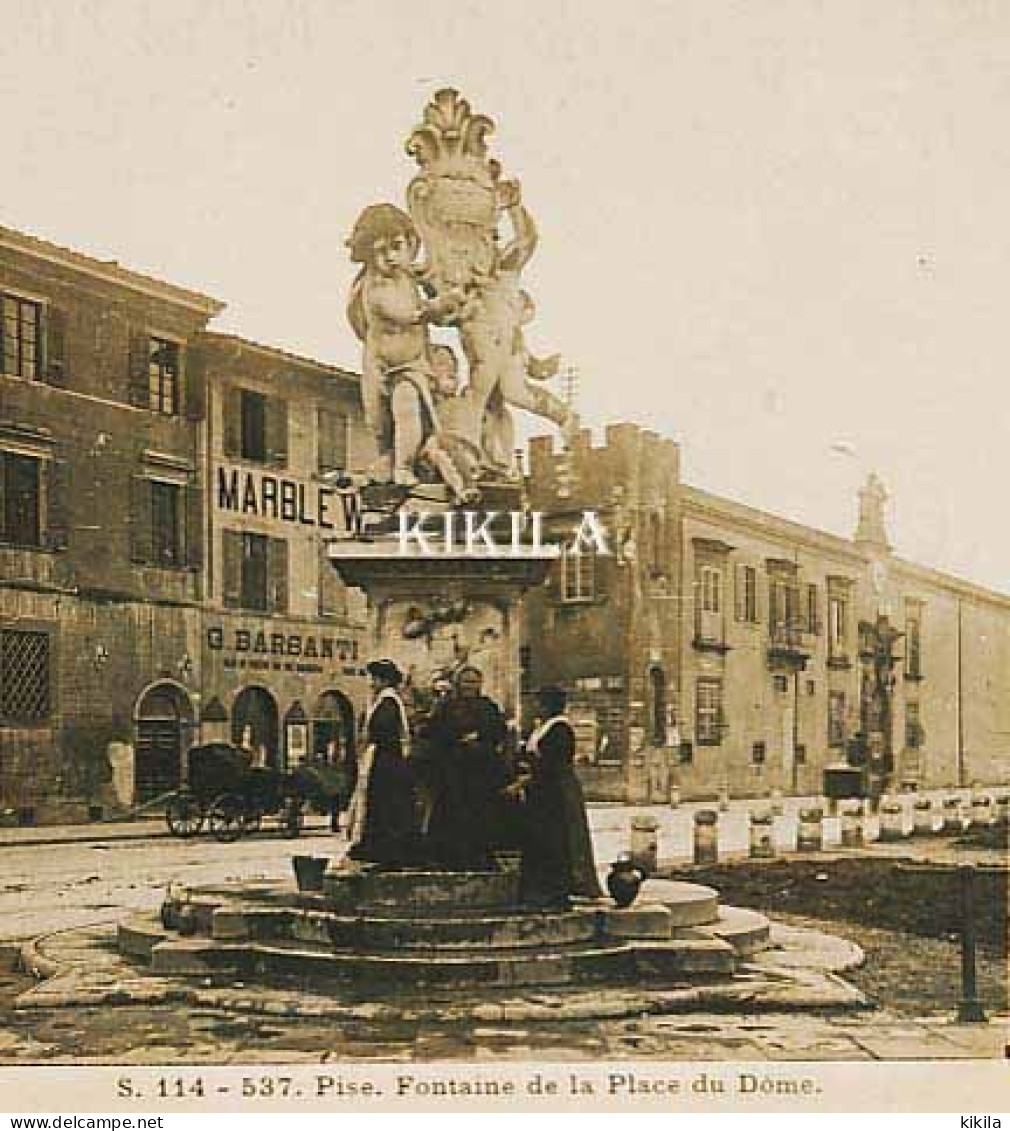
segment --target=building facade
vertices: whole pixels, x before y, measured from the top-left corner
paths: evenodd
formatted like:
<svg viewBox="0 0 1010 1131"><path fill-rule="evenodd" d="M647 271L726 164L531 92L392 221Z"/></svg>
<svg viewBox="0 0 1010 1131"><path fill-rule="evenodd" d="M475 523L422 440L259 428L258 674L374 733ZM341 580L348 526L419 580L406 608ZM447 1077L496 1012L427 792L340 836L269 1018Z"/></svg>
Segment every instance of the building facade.
<svg viewBox="0 0 1010 1131"><path fill-rule="evenodd" d="M873 479L861 493L859 526L853 539L842 539L680 483L675 445L627 425L608 429L604 446L594 449L584 437L571 453L555 453L548 441L534 440L530 464L531 505L555 515L595 504L613 536L612 558L558 562L552 581L528 603L525 664L528 686L557 682L568 689L581 739L586 784L598 796L664 799L675 785L685 796L760 795L776 790L799 794L820 793L826 766L863 763L879 790L911 783L929 787L1004 781L1010 768L1010 597L899 559L887 542L881 485Z"/></svg>
<svg viewBox="0 0 1010 1131"><path fill-rule="evenodd" d="M313 751L354 742L354 719L364 700L359 647L364 611L323 560L322 539L344 522L341 497L331 482L362 440L356 378L349 373L205 330L223 305L214 299L0 227L0 812L23 823L79 819L144 802L180 785L189 745L221 737L249 740L266 762L283 767Z"/></svg>
<svg viewBox="0 0 1010 1131"><path fill-rule="evenodd" d="M205 333L199 342L208 388L207 446L208 530L202 664L205 729L209 735L251 746L266 763L286 770L310 754L325 754L330 745L353 746L356 716L364 705L361 646L368 614L361 592L344 586L326 558L325 541L348 530L350 497L336 487L342 473L368 462L357 377L341 370L233 337Z"/></svg>

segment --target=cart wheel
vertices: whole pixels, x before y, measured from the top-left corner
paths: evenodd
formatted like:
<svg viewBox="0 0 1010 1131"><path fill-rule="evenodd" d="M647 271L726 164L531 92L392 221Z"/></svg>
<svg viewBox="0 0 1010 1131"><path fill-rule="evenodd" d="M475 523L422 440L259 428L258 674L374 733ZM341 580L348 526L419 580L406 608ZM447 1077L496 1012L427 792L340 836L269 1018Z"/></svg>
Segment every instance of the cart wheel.
<svg viewBox="0 0 1010 1131"><path fill-rule="evenodd" d="M210 831L216 840L223 843L230 843L239 839L243 832L246 813L241 801L235 797L226 795L216 799L209 810L208 821Z"/></svg>
<svg viewBox="0 0 1010 1131"><path fill-rule="evenodd" d="M196 798L186 793L177 793L169 798L165 810L165 818L170 833L174 836L182 838L191 838L199 833L203 825L205 815L201 806Z"/></svg>
<svg viewBox="0 0 1010 1131"><path fill-rule="evenodd" d="M290 839L297 838L301 832L303 821L303 814L300 802L296 799L289 799L285 804L281 814L283 836Z"/></svg>

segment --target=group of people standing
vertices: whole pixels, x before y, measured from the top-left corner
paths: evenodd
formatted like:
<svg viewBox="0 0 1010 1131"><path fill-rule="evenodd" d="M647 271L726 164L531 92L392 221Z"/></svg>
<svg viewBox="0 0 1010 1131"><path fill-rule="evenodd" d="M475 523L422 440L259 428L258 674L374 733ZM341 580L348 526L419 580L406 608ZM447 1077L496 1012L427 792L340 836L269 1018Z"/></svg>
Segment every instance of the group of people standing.
<svg viewBox="0 0 1010 1131"><path fill-rule="evenodd" d="M564 716L565 692L555 688L543 689L537 697L541 722L519 751L510 750L510 731L500 707L482 692L482 673L470 665L458 670L451 689L444 691L414 735L400 691L404 676L392 660L379 660L366 665L374 696L364 730L357 784L348 809L349 858L391 867L431 866L451 870L487 870L495 868L495 851L518 849L521 854L521 893L524 903L545 907L564 907L572 895L594 898L601 895L582 793L574 768L575 734Z"/></svg>

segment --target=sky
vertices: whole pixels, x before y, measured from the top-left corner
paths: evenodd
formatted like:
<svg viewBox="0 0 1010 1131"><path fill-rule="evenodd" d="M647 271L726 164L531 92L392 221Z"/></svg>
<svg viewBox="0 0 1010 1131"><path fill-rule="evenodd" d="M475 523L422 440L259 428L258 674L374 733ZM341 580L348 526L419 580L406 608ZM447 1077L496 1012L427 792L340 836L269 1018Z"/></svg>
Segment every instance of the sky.
<svg viewBox="0 0 1010 1131"><path fill-rule="evenodd" d="M361 208L380 199L400 203L414 168L402 145L435 90L451 85L498 124L491 145L507 176L519 178L542 239L525 277L538 309L527 337L536 353L560 352L580 373L579 406L588 425L631 419L681 441L687 482L843 536L854 531L857 487L873 469L890 489L890 529L897 554L1001 590L1010 591L1010 527L1002 518L1002 490L1010 481L1010 318L1010 6L1000 0L712 0L368 2L0 0L0 121L3 135L0 223L207 292L229 304L215 327L356 369L361 353L343 314L353 270L342 244Z"/></svg>

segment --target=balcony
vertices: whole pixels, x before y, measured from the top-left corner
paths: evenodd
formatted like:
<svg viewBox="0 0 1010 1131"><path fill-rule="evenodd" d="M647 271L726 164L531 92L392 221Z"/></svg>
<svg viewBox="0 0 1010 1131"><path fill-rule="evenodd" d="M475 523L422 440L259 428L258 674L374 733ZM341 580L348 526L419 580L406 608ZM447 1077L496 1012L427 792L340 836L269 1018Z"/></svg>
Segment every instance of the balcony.
<svg viewBox="0 0 1010 1131"><path fill-rule="evenodd" d="M770 625L767 653L768 665L772 670L793 672L805 669L812 651L809 635L798 626L787 624Z"/></svg>

